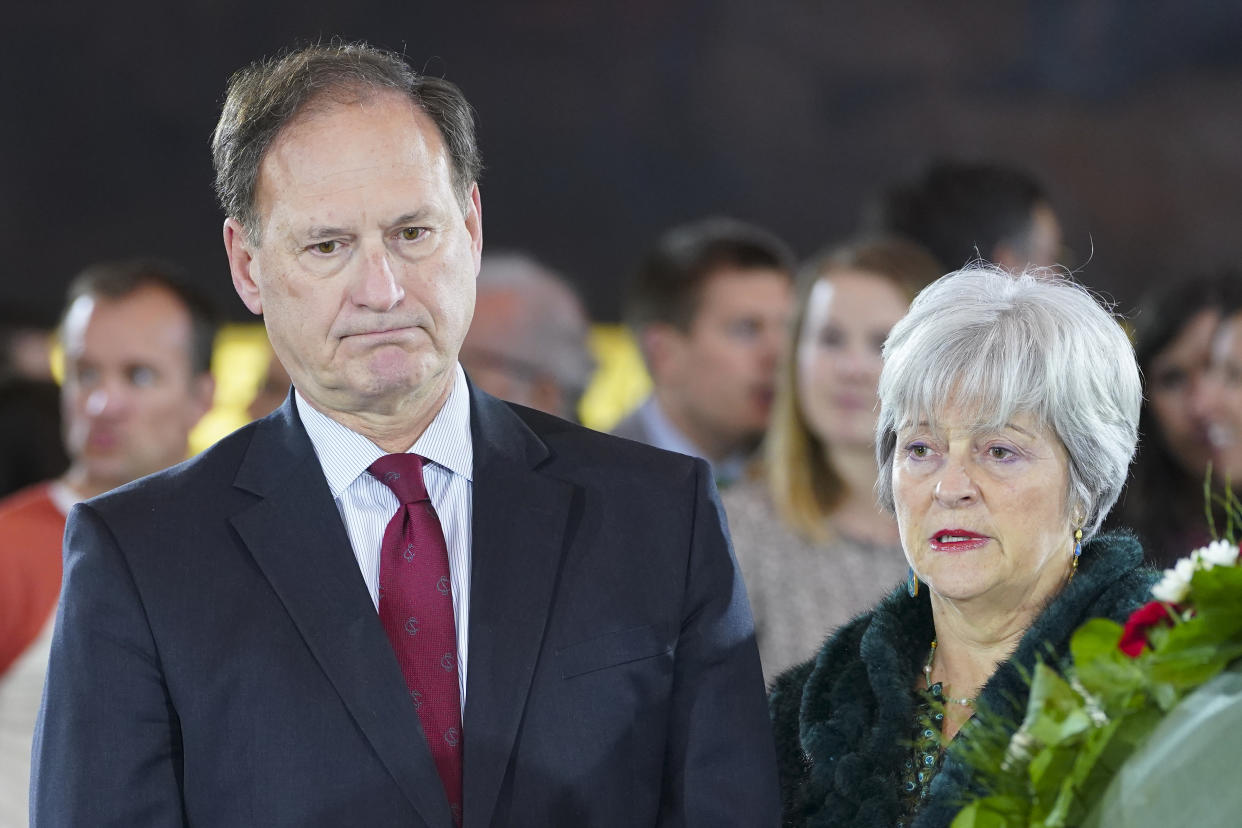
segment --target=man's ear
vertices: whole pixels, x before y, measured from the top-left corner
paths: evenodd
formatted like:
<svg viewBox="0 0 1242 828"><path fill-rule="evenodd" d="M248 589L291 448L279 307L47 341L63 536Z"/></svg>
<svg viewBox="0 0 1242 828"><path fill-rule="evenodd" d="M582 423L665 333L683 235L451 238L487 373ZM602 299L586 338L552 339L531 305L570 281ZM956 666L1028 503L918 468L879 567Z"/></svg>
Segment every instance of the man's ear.
<svg viewBox="0 0 1242 828"><path fill-rule="evenodd" d="M675 326L661 322L654 322L647 325L642 331L639 338L639 346L652 380L658 384L664 381L672 381L678 373L686 343L686 335Z"/></svg>
<svg viewBox="0 0 1242 828"><path fill-rule="evenodd" d="M262 302L260 292L252 272L254 264L253 252L246 230L238 220L232 217L227 217L223 227L223 238L234 287L241 300L251 312L257 315L262 313Z"/></svg>
<svg viewBox="0 0 1242 828"><path fill-rule="evenodd" d="M465 224L472 241L471 245L474 261L476 278L481 264L481 256L483 239L482 230L482 219L480 190L476 182L472 187L470 196L465 215Z"/></svg>

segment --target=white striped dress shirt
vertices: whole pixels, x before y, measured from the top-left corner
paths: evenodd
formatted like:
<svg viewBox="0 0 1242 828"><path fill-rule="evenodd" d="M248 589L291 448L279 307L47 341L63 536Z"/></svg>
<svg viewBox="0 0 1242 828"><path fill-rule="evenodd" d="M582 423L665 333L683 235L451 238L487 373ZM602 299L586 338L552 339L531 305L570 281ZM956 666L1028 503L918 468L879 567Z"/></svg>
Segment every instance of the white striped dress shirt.
<svg viewBox="0 0 1242 828"><path fill-rule="evenodd" d="M444 532L448 555L456 628L460 698L463 711L465 706L471 566L473 449L470 428L469 391L461 365L456 366L453 388L440 411L409 451L429 460L422 466L425 485ZM373 602L378 609L378 587L381 545L385 529L400 505L393 492L367 472L368 466L387 453L369 440L316 410L295 391L297 410L315 450L350 539L355 557Z"/></svg>

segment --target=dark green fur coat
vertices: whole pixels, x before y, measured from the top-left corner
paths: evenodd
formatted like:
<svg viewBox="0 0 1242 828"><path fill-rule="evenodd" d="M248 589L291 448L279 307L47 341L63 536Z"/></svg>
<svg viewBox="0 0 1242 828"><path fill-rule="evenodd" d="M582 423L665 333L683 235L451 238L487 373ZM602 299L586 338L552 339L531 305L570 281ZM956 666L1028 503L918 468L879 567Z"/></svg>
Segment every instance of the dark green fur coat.
<svg viewBox="0 0 1242 828"><path fill-rule="evenodd" d="M934 635L930 604L925 590L913 600L902 587L883 600L873 611L855 619L830 637L813 660L788 670L774 682L770 700L780 768L785 826L891 828L901 816L901 768L909 754L917 697L914 689ZM1100 536L1084 546L1077 574L1039 615L1010 660L1001 665L979 694L979 708L1020 724L1029 695L1026 680L1041 654L1050 653L1058 663L1067 657L1070 635L1085 620L1099 616L1121 621L1147 600L1156 574L1142 567L1142 551L1137 541L1125 533ZM972 732L969 722L951 745L914 824L915 828L947 827L971 793L969 774L954 750Z"/></svg>

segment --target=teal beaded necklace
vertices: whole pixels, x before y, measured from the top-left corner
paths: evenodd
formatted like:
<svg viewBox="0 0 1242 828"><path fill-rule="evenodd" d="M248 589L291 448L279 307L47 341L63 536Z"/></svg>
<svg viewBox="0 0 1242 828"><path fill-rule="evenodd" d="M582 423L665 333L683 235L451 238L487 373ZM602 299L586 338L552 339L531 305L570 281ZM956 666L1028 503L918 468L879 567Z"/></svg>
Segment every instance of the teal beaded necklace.
<svg viewBox="0 0 1242 828"><path fill-rule="evenodd" d="M933 686L931 679L931 673L937 645L937 640L933 638L926 662L923 668L926 686L928 690L934 692L933 687L939 688L943 695L945 687L942 682L938 682ZM946 694L943 697L945 701L963 706L974 707L976 699L971 697L953 697Z"/></svg>

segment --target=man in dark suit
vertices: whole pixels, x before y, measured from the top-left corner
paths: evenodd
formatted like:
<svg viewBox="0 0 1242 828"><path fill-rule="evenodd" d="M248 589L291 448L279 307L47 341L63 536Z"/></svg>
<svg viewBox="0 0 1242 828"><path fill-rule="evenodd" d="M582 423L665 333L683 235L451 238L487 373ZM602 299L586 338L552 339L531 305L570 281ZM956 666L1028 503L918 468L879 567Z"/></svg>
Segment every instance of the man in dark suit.
<svg viewBox="0 0 1242 828"><path fill-rule="evenodd" d="M230 266L241 299L260 314L295 389L281 409L232 435L192 461L78 506L67 528L65 584L35 749L33 825L498 826L776 825L778 809L773 751L750 617L706 464L608 437L470 389L456 358L471 315L482 240L477 155L469 106L450 83L413 74L398 57L364 46L313 47L246 69L233 78L213 143Z"/></svg>

